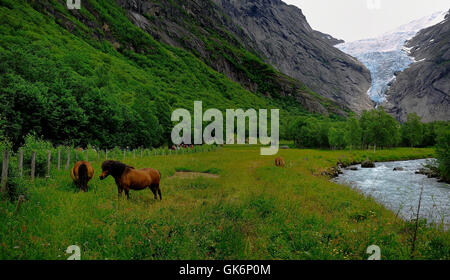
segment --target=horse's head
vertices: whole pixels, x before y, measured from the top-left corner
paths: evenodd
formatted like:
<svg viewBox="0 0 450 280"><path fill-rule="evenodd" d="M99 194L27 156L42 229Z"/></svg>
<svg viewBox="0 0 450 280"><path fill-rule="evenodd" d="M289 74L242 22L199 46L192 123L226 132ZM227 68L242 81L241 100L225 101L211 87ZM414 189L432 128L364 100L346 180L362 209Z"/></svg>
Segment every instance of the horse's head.
<svg viewBox="0 0 450 280"><path fill-rule="evenodd" d="M104 161L102 164L102 172L99 178L100 178L101 181L110 175L114 177L115 178L120 178L124 172L127 166L127 165L118 161L117 161L107 160L109 161Z"/></svg>

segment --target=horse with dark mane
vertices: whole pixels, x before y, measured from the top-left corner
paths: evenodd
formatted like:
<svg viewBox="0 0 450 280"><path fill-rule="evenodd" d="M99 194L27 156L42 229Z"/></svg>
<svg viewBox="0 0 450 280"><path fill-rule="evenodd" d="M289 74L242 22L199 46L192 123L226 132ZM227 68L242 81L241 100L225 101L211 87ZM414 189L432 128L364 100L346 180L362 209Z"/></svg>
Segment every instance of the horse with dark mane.
<svg viewBox="0 0 450 280"><path fill-rule="evenodd" d="M283 158L281 157L279 157L275 159L275 165L278 167L285 167L285 162Z"/></svg>
<svg viewBox="0 0 450 280"><path fill-rule="evenodd" d="M78 186L79 189L85 191L83 192L87 192L88 188L88 183L92 178L94 175L94 170L90 163L85 161L78 161L71 170L70 174L72 178L74 183Z"/></svg>
<svg viewBox="0 0 450 280"><path fill-rule="evenodd" d="M124 190L128 200L129 198L129 190L143 190L147 188L150 188L154 195L155 199L157 199L157 193L159 197L161 201L162 199L160 187L160 182L161 176L159 171L151 168L146 168L138 170L121 162L109 160L102 163L102 173L100 176L100 181L111 175L115 180L118 190L119 198Z"/></svg>

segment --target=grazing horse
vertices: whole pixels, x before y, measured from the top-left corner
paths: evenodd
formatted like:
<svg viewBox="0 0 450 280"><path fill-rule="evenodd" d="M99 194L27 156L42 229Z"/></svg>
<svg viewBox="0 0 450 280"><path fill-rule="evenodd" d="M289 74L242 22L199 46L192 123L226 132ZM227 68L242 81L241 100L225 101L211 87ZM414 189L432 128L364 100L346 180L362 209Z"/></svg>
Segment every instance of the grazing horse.
<svg viewBox="0 0 450 280"><path fill-rule="evenodd" d="M285 163L283 158L281 157L279 157L275 159L275 165L278 167L285 167Z"/></svg>
<svg viewBox="0 0 450 280"><path fill-rule="evenodd" d="M160 180L161 176L159 171L151 168L140 169L138 170L133 167L127 165L123 163L116 161L109 160L102 163L102 172L100 176L100 180L104 179L110 175L115 179L116 184L118 188L118 196L119 198L124 190L128 200L129 198L129 190L143 190L147 188L150 188L154 195L155 199L157 199L157 193L162 201L160 186Z"/></svg>
<svg viewBox="0 0 450 280"><path fill-rule="evenodd" d="M83 161L78 161L71 170L70 174L74 182L77 187L85 192L87 192L88 188L88 183L92 178L94 175L94 170L89 162Z"/></svg>

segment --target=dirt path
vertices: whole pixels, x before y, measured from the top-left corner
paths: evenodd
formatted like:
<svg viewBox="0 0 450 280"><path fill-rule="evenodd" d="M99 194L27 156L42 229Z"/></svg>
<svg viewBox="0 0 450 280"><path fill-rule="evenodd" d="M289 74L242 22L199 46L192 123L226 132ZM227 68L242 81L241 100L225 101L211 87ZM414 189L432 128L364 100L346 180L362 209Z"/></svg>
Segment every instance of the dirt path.
<svg viewBox="0 0 450 280"><path fill-rule="evenodd" d="M200 177L207 178L219 178L220 176L215 174L196 172L176 172L171 178L172 178L191 179Z"/></svg>

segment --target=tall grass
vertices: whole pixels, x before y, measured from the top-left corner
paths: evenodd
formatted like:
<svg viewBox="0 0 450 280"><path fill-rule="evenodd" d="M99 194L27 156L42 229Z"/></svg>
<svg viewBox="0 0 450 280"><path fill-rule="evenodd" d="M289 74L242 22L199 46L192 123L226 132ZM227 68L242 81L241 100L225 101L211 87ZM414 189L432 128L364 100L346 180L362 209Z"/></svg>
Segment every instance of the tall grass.
<svg viewBox="0 0 450 280"><path fill-rule="evenodd" d="M16 204L5 200L0 202L0 259L66 259L65 249L71 245L81 246L81 259L367 259L366 248L371 245L379 245L383 259L410 259L410 229L416 224L397 219L393 213L381 205L346 186L338 185L319 175L321 171L336 165L338 161L361 161L367 158L377 161L423 158L434 155L432 149L397 149L372 152L356 151L281 150L280 154L286 161L286 168L274 168L273 157L259 157L259 148L225 147L214 152L182 155L148 156L142 159L129 156L124 161L136 167L152 167L161 170L163 201L154 201L151 191L131 192L130 200L117 201L117 189L113 179L98 180L101 162L94 162L95 177L89 184L89 193L77 192L67 171L56 172L49 180L37 179L34 186L27 182L28 199L14 215ZM418 226L414 259L450 259L450 234L421 222ZM213 170L221 177L185 179L172 176L177 170L204 171Z"/></svg>

